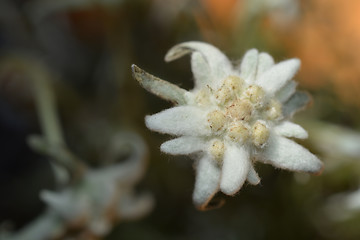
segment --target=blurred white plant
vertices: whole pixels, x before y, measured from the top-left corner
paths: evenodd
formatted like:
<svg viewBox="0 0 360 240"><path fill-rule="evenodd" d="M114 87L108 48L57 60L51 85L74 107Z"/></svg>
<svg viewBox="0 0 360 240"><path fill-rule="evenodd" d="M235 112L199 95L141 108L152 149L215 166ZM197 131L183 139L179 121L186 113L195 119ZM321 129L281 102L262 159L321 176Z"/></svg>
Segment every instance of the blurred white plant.
<svg viewBox="0 0 360 240"><path fill-rule="evenodd" d="M143 140L135 133L122 131L114 134L110 140L108 148L103 151L103 161L110 164L94 169L89 168L85 161L77 158L68 148L65 143L57 114L54 94L51 84L52 76L44 64L36 58L10 56L0 61L0 74L14 71L18 73L24 73L32 82L41 127L43 132L43 136L30 136L28 140L29 145L36 151L49 157L52 161L58 189L54 191L43 190L40 196L47 206L47 210L23 229L14 233L8 233L0 229L0 240L29 240L36 239L40 240L55 239L98 239L108 234L114 225L119 221L137 219L150 212L154 204L153 197L149 194L135 194L134 187L140 180L144 174L147 160L148 150Z"/></svg>
<svg viewBox="0 0 360 240"><path fill-rule="evenodd" d="M345 193L340 193L333 196L328 199L325 208L329 217L333 220L339 221L343 221L355 216L359 214L360 210L360 189L358 189L353 192Z"/></svg>
<svg viewBox="0 0 360 240"><path fill-rule="evenodd" d="M76 239L93 239L104 236L109 233L114 225L119 221L134 220L143 217L151 211L154 203L153 197L149 194L135 194L133 188L143 175L144 171L147 152L146 146L142 139L134 133L128 132L119 133L112 141L114 146L113 151L117 151L116 155L120 154L130 147L131 152L128 158L123 162L97 169L92 169L86 170L82 178L77 182L70 185L61 191L57 192L45 190L41 191L41 198L47 205L47 211L31 224L18 232L14 234L10 234L0 239L15 240L42 239L62 239L69 236L69 232L74 232Z"/></svg>
<svg viewBox="0 0 360 240"><path fill-rule="evenodd" d="M196 156L196 179L193 200L196 207L202 210L207 209L212 198L219 190L228 195L233 195L238 192L246 180L251 184L258 184L260 179L254 168L254 162L259 161L272 164L277 167L294 171L301 171L313 173L319 173L322 169L322 164L317 157L287 137L303 139L308 137L307 132L300 126L287 120L296 112L307 104L310 99L306 93L296 92L296 83L291 80L300 66L300 60L292 59L275 64L273 59L268 53L260 53L255 49L247 51L240 66L233 67L229 60L214 46L200 42L185 42L170 49L165 58L166 61L171 61L191 53L191 64L195 82L195 88L189 91L150 75L136 66L132 66L134 76L145 89L162 98L173 102L176 106L153 115L147 116L145 120L148 128L158 132L174 135L179 137L161 144L161 151L175 155L182 154Z"/></svg>

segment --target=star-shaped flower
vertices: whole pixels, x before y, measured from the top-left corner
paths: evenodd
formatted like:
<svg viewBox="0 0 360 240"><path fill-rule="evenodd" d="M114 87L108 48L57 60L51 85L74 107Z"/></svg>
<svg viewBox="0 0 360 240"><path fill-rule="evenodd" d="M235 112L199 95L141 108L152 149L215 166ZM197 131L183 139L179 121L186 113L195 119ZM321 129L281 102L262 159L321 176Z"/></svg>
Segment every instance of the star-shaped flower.
<svg viewBox="0 0 360 240"><path fill-rule="evenodd" d="M254 168L254 162L259 161L272 164L276 167L290 170L317 173L322 170L322 162L314 155L288 137L303 139L308 137L307 132L300 126L287 120L296 112L307 105L310 99L306 93L296 92L296 84L292 79L299 68L301 62L297 59L291 59L275 64L273 59L268 53L259 53L255 48L247 51L240 65L234 67L224 54L212 45L200 42L185 42L170 49L165 58L166 61L172 61L190 53L192 71L194 75L195 87L189 91L150 75L133 64L133 70L134 76L144 88L158 96L175 103L174 107L150 116L146 116L146 124L149 129L159 132L177 136L177 138L164 142L161 146L161 151L175 155L196 155L196 179L193 200L198 209L206 210L212 198L219 190L228 195L233 195L239 191L245 181L255 185L259 183L260 179Z"/></svg>

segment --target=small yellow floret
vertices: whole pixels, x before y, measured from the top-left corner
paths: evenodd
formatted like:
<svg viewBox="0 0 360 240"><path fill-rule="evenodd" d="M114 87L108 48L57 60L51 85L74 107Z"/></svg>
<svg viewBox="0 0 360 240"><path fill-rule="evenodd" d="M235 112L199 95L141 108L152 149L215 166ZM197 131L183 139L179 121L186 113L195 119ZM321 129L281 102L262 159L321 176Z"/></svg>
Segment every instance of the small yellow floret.
<svg viewBox="0 0 360 240"><path fill-rule="evenodd" d="M245 91L245 97L249 99L251 103L256 104L261 104L262 101L265 95L265 93L263 89L259 86L255 85L250 85Z"/></svg>
<svg viewBox="0 0 360 240"><path fill-rule="evenodd" d="M241 100L242 99L236 99L236 100L232 102L232 104L228 107L227 108L227 114L231 116L233 118L237 120L241 120L248 121L251 117L251 116L253 109L252 105L249 100L245 99Z"/></svg>
<svg viewBox="0 0 360 240"><path fill-rule="evenodd" d="M197 94L195 99L197 103L201 106L205 106L210 105L210 95L209 91L211 90L208 89L201 89Z"/></svg>
<svg viewBox="0 0 360 240"><path fill-rule="evenodd" d="M249 129L241 122L243 121L235 121L237 122L233 122L229 127L227 135L232 141L239 143L244 143L247 139L249 135Z"/></svg>
<svg viewBox="0 0 360 240"><path fill-rule="evenodd" d="M276 100L272 99L269 104L269 105L266 109L266 117L270 120L274 120L280 118L282 114L282 106L280 102Z"/></svg>
<svg viewBox="0 0 360 240"><path fill-rule="evenodd" d="M270 134L269 130L263 122L257 121L252 127L252 140L255 146L258 147L263 147L266 143L268 139Z"/></svg>
<svg viewBox="0 0 360 240"><path fill-rule="evenodd" d="M220 163L222 163L223 157L225 150L225 146L223 141L218 140L214 140L211 145L210 147L210 151L209 151L212 156Z"/></svg>
<svg viewBox="0 0 360 240"><path fill-rule="evenodd" d="M230 89L236 93L240 92L242 89L244 84L244 80L241 78L237 76L228 76L224 81L223 85L227 86Z"/></svg>
<svg viewBox="0 0 360 240"><path fill-rule="evenodd" d="M211 129L216 132L222 129L226 121L226 117L221 111L217 110L210 112L207 116L208 122Z"/></svg>
<svg viewBox="0 0 360 240"><path fill-rule="evenodd" d="M215 97L218 103L220 104L224 104L228 101L233 97L233 92L227 87L223 85L223 86L218 89L215 93Z"/></svg>

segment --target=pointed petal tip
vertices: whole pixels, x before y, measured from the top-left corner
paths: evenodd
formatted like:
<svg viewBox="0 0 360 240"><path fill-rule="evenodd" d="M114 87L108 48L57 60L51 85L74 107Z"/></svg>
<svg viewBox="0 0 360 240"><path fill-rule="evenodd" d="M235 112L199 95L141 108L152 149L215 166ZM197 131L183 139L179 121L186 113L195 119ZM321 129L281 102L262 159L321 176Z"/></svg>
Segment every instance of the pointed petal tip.
<svg viewBox="0 0 360 240"><path fill-rule="evenodd" d="M266 71L262 74L256 79L256 83L260 86L262 87L271 95L275 93L280 90L283 86L293 78L299 69L300 67L300 60L296 58L292 58L294 59L289 59L278 63L273 66Z"/></svg>
<svg viewBox="0 0 360 240"><path fill-rule="evenodd" d="M317 173L321 172L323 164L318 158L307 149L295 142L285 137L280 136L273 133L270 139L269 144L262 154L262 162L269 163L276 167L292 171L312 173Z"/></svg>
<svg viewBox="0 0 360 240"><path fill-rule="evenodd" d="M193 202L198 209L205 210L210 206L214 205L212 200L219 190L219 186L221 175L221 170L211 155L205 154L200 158L196 167L196 173L194 190L192 196Z"/></svg>
<svg viewBox="0 0 360 240"><path fill-rule="evenodd" d="M133 74L140 72L141 70L136 64L132 64L131 67Z"/></svg>
<svg viewBox="0 0 360 240"><path fill-rule="evenodd" d="M229 196L233 196L237 194L239 192L242 186L240 186L240 188L233 189L235 188L230 188L222 187L221 190L223 193Z"/></svg>
<svg viewBox="0 0 360 240"><path fill-rule="evenodd" d="M165 62L170 62L179 58L183 56L192 52L191 48L188 46L191 46L191 44L195 43L197 44L199 42L185 42L176 45L169 49L164 58Z"/></svg>
<svg viewBox="0 0 360 240"><path fill-rule="evenodd" d="M253 185L257 185L261 183L261 179L260 178L256 181L258 182L250 183Z"/></svg>
<svg viewBox="0 0 360 240"><path fill-rule="evenodd" d="M261 183L261 179L259 178L253 179L249 179L248 177L247 182L252 185L257 185Z"/></svg>
<svg viewBox="0 0 360 240"><path fill-rule="evenodd" d="M225 200L221 198L222 199L215 199L217 200L212 199L207 202L202 204L198 204L194 202L195 208L200 211L207 211L215 209L222 207L225 203Z"/></svg>
<svg viewBox="0 0 360 240"><path fill-rule="evenodd" d="M247 50L245 54L245 55L248 54L258 54L259 52L256 48L252 48L248 50Z"/></svg>
<svg viewBox="0 0 360 240"><path fill-rule="evenodd" d="M152 115L146 115L144 121L145 119L145 124L148 129L153 130L154 130L154 125L153 127L154 123L153 124L154 119L153 121L154 116Z"/></svg>
<svg viewBox="0 0 360 240"><path fill-rule="evenodd" d="M293 59L289 59L281 62L279 63L284 63L282 64L287 65L288 68L292 69L293 74L295 75L296 73L300 68L301 64L301 60L297 58L291 58Z"/></svg>
<svg viewBox="0 0 360 240"><path fill-rule="evenodd" d="M173 84L163 80L148 73L133 63L131 67L132 71L133 78L135 78L144 89L157 96L168 101L170 101L175 104L184 105L187 101L186 97L187 91Z"/></svg>
<svg viewBox="0 0 360 240"><path fill-rule="evenodd" d="M314 169L315 170L308 172L316 176L320 176L324 170L324 166L323 161L322 163L319 159L318 167Z"/></svg>
<svg viewBox="0 0 360 240"><path fill-rule="evenodd" d="M131 67L132 71L132 75L135 80L137 80L141 85L143 82L143 78L142 80L141 75L146 74L147 74L146 72L136 65L134 64L132 64Z"/></svg>

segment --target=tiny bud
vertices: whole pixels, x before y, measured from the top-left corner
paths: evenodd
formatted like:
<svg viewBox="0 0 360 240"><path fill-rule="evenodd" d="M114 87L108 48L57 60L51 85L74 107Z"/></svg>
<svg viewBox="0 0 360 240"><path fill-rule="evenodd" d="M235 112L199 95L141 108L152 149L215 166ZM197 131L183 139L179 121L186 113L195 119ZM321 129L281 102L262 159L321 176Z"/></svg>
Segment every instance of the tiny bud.
<svg viewBox="0 0 360 240"><path fill-rule="evenodd" d="M197 94L195 98L195 101L201 106L205 106L210 104L210 98L209 89L205 88L207 89L201 89Z"/></svg>
<svg viewBox="0 0 360 240"><path fill-rule="evenodd" d="M218 163L222 163L223 156L225 151L225 146L223 142L219 140L214 140L211 145L210 148L210 154L216 159Z"/></svg>
<svg viewBox="0 0 360 240"><path fill-rule="evenodd" d="M249 135L249 129L241 122L243 121L235 121L237 122L233 122L229 127L227 135L233 142L244 143L247 139Z"/></svg>
<svg viewBox="0 0 360 240"><path fill-rule="evenodd" d="M265 124L260 121L257 121L252 127L252 140L255 146L258 147L263 147L266 143L268 139L270 134L269 130L266 126Z"/></svg>
<svg viewBox="0 0 360 240"><path fill-rule="evenodd" d="M282 106L280 102L276 100L272 99L266 109L266 117L270 120L274 120L280 118L282 114Z"/></svg>
<svg viewBox="0 0 360 240"><path fill-rule="evenodd" d="M231 99L234 95L229 88L223 85L223 86L218 89L215 93L215 97L218 103L220 104L224 104Z"/></svg>
<svg viewBox="0 0 360 240"><path fill-rule="evenodd" d="M251 116L253 109L252 105L249 100L244 100L236 99L236 100L232 102L232 104L228 107L227 108L227 114L228 114L233 118L237 120L241 120L248 121L251 117Z"/></svg>
<svg viewBox="0 0 360 240"><path fill-rule="evenodd" d="M263 99L265 95L265 93L263 89L259 86L255 85L251 85L246 89L244 93L246 98L248 98L250 101L252 103L258 105L256 104L261 104L261 102Z"/></svg>
<svg viewBox="0 0 360 240"><path fill-rule="evenodd" d="M208 121L210 125L210 127L214 132L218 131L222 129L224 125L226 120L226 116L220 111L219 110L215 110L215 111L210 112L207 116Z"/></svg>
<svg viewBox="0 0 360 240"><path fill-rule="evenodd" d="M237 76L228 76L224 81L223 85L228 87L229 89L235 93L235 94L240 92L242 89L244 84L244 80L241 78Z"/></svg>

